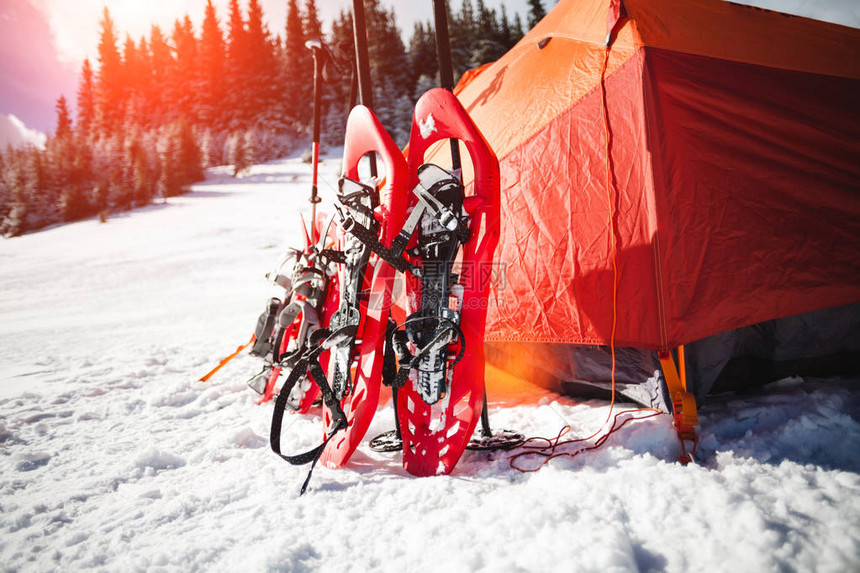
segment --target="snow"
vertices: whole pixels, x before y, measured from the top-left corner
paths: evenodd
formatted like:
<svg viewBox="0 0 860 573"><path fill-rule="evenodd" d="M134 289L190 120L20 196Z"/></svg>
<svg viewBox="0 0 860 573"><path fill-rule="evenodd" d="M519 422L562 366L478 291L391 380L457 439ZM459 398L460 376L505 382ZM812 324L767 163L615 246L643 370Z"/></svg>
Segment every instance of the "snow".
<svg viewBox="0 0 860 573"><path fill-rule="evenodd" d="M855 571L860 569L860 432L857 381L787 379L751 395L712 398L703 408L699 463L684 467L674 461L680 450L668 416L627 424L598 450L552 460L535 473L520 473L509 466L510 453L467 452L452 475L415 479L402 469L398 454L374 454L363 443L348 466L337 471L317 466L307 495L297 495L308 469L287 465L267 449L272 405L259 406L244 382L259 370L258 361L243 353L205 384L195 380L247 339L271 291L262 275L275 267L288 246L302 244L297 212L309 214L310 166L293 157L254 167L244 178L232 179L227 168L215 168L190 194L126 214L62 226L0 243L0 570L193 571L761 571L776 570ZM581 402L510 380L490 395L492 425L550 439L567 423L573 437L589 436L607 419L608 403ZM284 440L291 453L319 444L322 428L317 417L292 415L285 421ZM330 200L339 164L335 151L322 164L322 195ZM369 438L394 427L390 401L385 401L368 432Z"/></svg>

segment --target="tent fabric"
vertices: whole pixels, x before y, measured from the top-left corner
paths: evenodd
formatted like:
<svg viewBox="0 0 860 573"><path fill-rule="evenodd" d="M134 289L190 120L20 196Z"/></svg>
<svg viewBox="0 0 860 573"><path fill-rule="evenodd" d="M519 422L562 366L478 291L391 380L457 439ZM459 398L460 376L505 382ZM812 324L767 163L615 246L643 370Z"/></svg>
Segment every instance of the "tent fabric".
<svg viewBox="0 0 860 573"><path fill-rule="evenodd" d="M588 345L608 345L615 319L617 346L654 350L666 349L753 324L860 301L860 104L860 30L714 0L623 0L606 65L604 92L600 84L607 32L612 27L611 0L563 0L499 61L465 75L455 92L500 158L502 185L502 236L496 259L501 271L491 293L486 340ZM612 228L617 249L617 308L613 310ZM606 187L607 161L613 178Z"/></svg>
<svg viewBox="0 0 860 573"><path fill-rule="evenodd" d="M823 377L860 374L860 304L852 304L776 319L713 335L685 346L689 390L701 402L708 394L742 390L792 376ZM612 384L612 362L610 348L598 345L538 344L513 342L487 343L486 355L489 363L535 384L562 393L584 398L610 399ZM616 349L615 379L617 399L670 411L671 405L657 352L641 348L620 347Z"/></svg>

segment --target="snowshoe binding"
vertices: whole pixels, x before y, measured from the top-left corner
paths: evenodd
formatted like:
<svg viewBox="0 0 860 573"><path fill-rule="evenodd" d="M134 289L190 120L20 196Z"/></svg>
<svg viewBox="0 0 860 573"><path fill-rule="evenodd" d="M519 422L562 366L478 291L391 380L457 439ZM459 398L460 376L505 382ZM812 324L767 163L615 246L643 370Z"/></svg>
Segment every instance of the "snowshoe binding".
<svg viewBox="0 0 860 573"><path fill-rule="evenodd" d="M402 446L404 468L413 475L424 476L451 473L469 443L484 408L484 361L483 340L493 256L499 238L500 202L499 161L455 96L446 90L434 89L424 94L416 104L407 159L410 176L410 216L403 231L409 233L417 226L415 246L407 250L412 265L420 267L420 272L407 275L407 318L391 336L393 349L398 353L399 368L392 386L399 387L396 407ZM424 162L425 155L432 145L446 139L458 139L465 145L474 166L474 181L467 195L458 174Z"/></svg>
<svg viewBox="0 0 860 573"><path fill-rule="evenodd" d="M265 363L261 372L248 381L248 385L261 396L259 403L267 402L278 394L278 381L289 375L309 346L310 338L315 331L326 324L338 302L337 280L332 277L331 264L322 254L330 223L322 229L319 245L310 245L310 238L306 235L308 245L304 251L291 250L288 257L275 273L269 275L270 280L285 289L284 299L273 297L258 320L255 344L249 353L264 359ZM288 407L301 413L307 413L319 398L319 389L304 375L292 388L286 402ZM281 272L287 265L292 265L292 271L289 277Z"/></svg>

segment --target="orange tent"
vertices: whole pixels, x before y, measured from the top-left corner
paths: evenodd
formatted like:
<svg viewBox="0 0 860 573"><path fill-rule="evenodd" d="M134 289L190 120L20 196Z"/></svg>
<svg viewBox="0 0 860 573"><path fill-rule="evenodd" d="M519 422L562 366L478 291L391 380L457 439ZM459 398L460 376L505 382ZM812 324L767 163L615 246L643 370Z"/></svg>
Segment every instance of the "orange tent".
<svg viewBox="0 0 860 573"><path fill-rule="evenodd" d="M465 74L455 91L500 159L503 214L497 260L500 267L491 295L487 329L487 341L518 341L540 349L539 343L618 346L663 351L746 325L860 301L860 30L716 0L563 0L510 51L496 62Z"/></svg>

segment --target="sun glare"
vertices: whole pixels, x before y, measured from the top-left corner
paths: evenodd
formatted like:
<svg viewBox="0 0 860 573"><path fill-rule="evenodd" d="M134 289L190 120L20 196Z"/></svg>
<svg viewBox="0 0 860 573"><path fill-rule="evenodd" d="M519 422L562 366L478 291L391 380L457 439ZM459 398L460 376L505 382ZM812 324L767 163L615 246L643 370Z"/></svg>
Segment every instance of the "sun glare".
<svg viewBox="0 0 860 573"><path fill-rule="evenodd" d="M30 0L48 14L59 56L65 62L80 63L85 58L95 59L99 33L99 27L104 7L108 8L122 43L127 33L136 41L148 35L153 24L160 26L168 34L175 21L188 14L197 27L203 19L206 0L79 0L72 2L66 0ZM278 15L280 2L263 2L265 11L270 17ZM227 12L227 0L212 0L222 21Z"/></svg>

